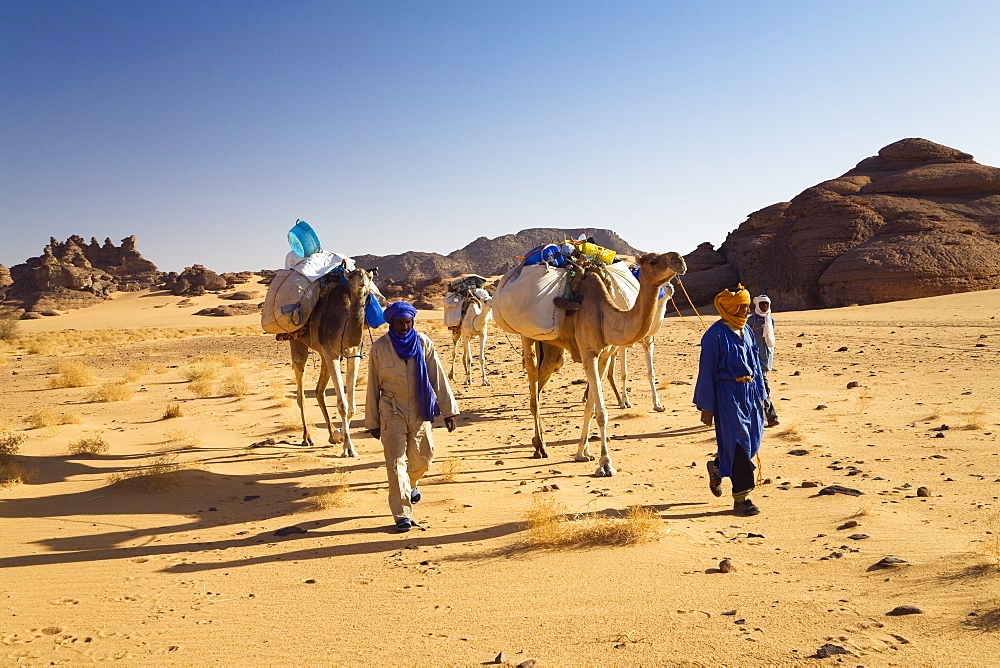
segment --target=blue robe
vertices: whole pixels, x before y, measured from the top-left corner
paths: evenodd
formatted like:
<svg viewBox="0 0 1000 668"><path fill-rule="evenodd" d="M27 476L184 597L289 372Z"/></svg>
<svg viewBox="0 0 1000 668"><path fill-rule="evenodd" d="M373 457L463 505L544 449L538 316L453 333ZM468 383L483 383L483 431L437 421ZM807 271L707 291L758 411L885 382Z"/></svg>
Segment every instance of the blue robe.
<svg viewBox="0 0 1000 668"><path fill-rule="evenodd" d="M726 325L724 321L718 320L702 336L698 379L695 387L694 402L699 410L708 410L713 413L718 447L719 476L731 478L736 447L740 447L751 458L756 454L761 444L764 418L762 402L767 398L757 347L752 330L745 326L742 339ZM735 381L735 377L752 376L753 380L747 383Z"/></svg>

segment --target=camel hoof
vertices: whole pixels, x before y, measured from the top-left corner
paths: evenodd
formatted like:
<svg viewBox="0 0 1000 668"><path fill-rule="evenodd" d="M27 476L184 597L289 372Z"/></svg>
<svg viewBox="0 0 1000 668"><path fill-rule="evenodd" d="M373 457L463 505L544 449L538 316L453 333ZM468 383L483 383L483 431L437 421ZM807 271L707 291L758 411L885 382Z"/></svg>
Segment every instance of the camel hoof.
<svg viewBox="0 0 1000 668"><path fill-rule="evenodd" d="M609 463L599 466L595 473L595 477L613 477L617 472Z"/></svg>
<svg viewBox="0 0 1000 668"><path fill-rule="evenodd" d="M357 455L356 451L352 448L350 449L345 449L341 455L342 458L357 457Z"/></svg>
<svg viewBox="0 0 1000 668"><path fill-rule="evenodd" d="M583 462L587 462L596 460L594 456L589 454L583 454L577 453L574 457L576 461Z"/></svg>
<svg viewBox="0 0 1000 668"><path fill-rule="evenodd" d="M473 384L471 380L468 380L463 383L463 384L467 386L471 386Z"/></svg>
<svg viewBox="0 0 1000 668"><path fill-rule="evenodd" d="M661 405L657 405L659 406L654 406L653 410L656 412L665 412L666 408Z"/></svg>
<svg viewBox="0 0 1000 668"><path fill-rule="evenodd" d="M548 458L547 451L543 448L537 448L532 455L532 459Z"/></svg>
<svg viewBox="0 0 1000 668"><path fill-rule="evenodd" d="M489 386L491 385L488 381L484 380L482 384L482 386Z"/></svg>

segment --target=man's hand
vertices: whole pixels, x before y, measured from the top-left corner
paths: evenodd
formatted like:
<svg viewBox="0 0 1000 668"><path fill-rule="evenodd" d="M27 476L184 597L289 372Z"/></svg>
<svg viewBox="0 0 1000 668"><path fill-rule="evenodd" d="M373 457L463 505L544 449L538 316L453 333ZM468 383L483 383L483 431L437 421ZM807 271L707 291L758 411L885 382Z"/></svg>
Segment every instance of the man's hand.
<svg viewBox="0 0 1000 668"><path fill-rule="evenodd" d="M376 439L380 439L381 432L380 428L372 428L374 429L369 429L368 432Z"/></svg>
<svg viewBox="0 0 1000 668"><path fill-rule="evenodd" d="M444 417L444 423L446 427L448 432L453 432L456 428L455 417Z"/></svg>
<svg viewBox="0 0 1000 668"><path fill-rule="evenodd" d="M712 426L713 422L714 415L712 411L706 410L702 410L700 420L707 426Z"/></svg>

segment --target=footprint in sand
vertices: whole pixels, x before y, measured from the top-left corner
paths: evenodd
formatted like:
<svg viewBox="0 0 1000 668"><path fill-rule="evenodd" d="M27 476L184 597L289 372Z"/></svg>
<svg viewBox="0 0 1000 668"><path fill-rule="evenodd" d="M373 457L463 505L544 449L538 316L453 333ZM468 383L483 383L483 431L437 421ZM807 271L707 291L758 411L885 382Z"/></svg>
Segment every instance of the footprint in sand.
<svg viewBox="0 0 1000 668"><path fill-rule="evenodd" d="M49 602L50 604L57 605L77 605L80 601L76 599L69 597L62 597Z"/></svg>
<svg viewBox="0 0 1000 668"><path fill-rule="evenodd" d="M444 605L435 605L435 606L423 608L421 612L425 614L440 615L447 614L452 611L452 607Z"/></svg>
<svg viewBox="0 0 1000 668"><path fill-rule="evenodd" d="M708 612L696 610L684 609L680 609L669 612L669 616L676 621L691 622L698 622L708 620L711 616Z"/></svg>

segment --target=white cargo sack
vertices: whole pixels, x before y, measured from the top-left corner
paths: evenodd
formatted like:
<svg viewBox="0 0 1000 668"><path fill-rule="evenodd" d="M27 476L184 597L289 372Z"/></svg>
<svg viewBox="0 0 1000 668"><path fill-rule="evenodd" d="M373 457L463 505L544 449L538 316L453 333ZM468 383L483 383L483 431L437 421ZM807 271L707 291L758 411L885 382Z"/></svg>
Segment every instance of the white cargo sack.
<svg viewBox="0 0 1000 668"><path fill-rule="evenodd" d="M264 331L271 334L292 333L302 328L308 321L319 297L319 285L292 269L282 269L277 271L267 290L261 316L261 324Z"/></svg>
<svg viewBox="0 0 1000 668"><path fill-rule="evenodd" d="M564 310L555 306L553 302L554 298L563 295L569 271L542 264L515 267L502 278L493 297L493 316L500 327L510 333L523 335L536 340L551 340L557 338L566 315Z"/></svg>
<svg viewBox="0 0 1000 668"><path fill-rule="evenodd" d="M610 284L608 292L614 305L623 310L628 310L632 308L637 299L639 291L639 282L623 261L605 265L604 269Z"/></svg>
<svg viewBox="0 0 1000 668"><path fill-rule="evenodd" d="M463 295L454 292L450 292L445 295L443 302L444 309L443 320L445 326L451 327L460 326L462 319L462 309L464 301Z"/></svg>

